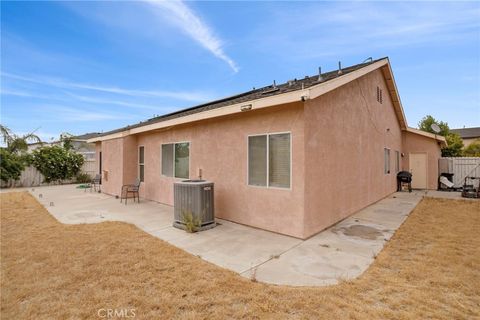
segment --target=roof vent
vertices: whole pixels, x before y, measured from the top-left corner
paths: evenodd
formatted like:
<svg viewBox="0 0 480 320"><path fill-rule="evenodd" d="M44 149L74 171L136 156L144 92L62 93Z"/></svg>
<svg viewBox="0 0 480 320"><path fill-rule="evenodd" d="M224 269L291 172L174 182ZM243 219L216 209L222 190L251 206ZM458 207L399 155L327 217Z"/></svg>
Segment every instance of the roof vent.
<svg viewBox="0 0 480 320"><path fill-rule="evenodd" d="M371 62L369 63L373 62L373 58L371 57L369 57L362 62L363 63L364 63Z"/></svg>
<svg viewBox="0 0 480 320"><path fill-rule="evenodd" d="M338 69L338 75L340 75L344 72L342 72L341 61L339 61L338 64L339 68Z"/></svg>
<svg viewBox="0 0 480 320"><path fill-rule="evenodd" d="M262 92L262 94L266 94L274 92L279 90L280 89L276 86L276 82L274 79L273 84L271 88L266 90Z"/></svg>
<svg viewBox="0 0 480 320"><path fill-rule="evenodd" d="M316 81L320 81L319 82L323 80L322 72L321 71L321 67L318 68L319 72L318 80Z"/></svg>

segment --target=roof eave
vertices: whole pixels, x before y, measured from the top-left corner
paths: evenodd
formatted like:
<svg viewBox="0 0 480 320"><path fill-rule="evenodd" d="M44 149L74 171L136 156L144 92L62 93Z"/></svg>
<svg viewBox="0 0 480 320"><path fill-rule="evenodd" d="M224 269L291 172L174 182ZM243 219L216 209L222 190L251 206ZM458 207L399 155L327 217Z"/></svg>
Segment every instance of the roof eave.
<svg viewBox="0 0 480 320"><path fill-rule="evenodd" d="M405 131L415 134L419 135L436 140L439 142L442 147L447 147L448 145L446 140L444 136L434 134L417 129L409 127L407 127Z"/></svg>

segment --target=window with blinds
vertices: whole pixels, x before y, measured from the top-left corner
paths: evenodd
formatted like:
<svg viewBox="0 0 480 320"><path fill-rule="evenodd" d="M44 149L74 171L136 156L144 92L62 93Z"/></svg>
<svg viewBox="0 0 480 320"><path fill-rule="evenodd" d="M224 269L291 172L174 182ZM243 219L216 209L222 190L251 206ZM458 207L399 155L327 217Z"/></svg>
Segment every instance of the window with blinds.
<svg viewBox="0 0 480 320"><path fill-rule="evenodd" d="M169 177L173 177L173 151L174 145L172 144L165 144L161 146L162 150L162 175Z"/></svg>
<svg viewBox="0 0 480 320"><path fill-rule="evenodd" d="M139 173L138 175L141 182L144 182L144 146L140 146L139 148L138 167Z"/></svg>
<svg viewBox="0 0 480 320"><path fill-rule="evenodd" d="M280 134L270 134L255 136L249 136L248 141L248 185L259 186L285 188L290 188L291 164L290 145L290 133L282 133Z"/></svg>
<svg viewBox="0 0 480 320"><path fill-rule="evenodd" d="M386 148L384 148L384 173L386 174L390 174L390 149Z"/></svg>
<svg viewBox="0 0 480 320"><path fill-rule="evenodd" d="M181 143L163 144L161 148L162 167L161 169L162 175L170 177L189 179L189 142L183 142Z"/></svg>

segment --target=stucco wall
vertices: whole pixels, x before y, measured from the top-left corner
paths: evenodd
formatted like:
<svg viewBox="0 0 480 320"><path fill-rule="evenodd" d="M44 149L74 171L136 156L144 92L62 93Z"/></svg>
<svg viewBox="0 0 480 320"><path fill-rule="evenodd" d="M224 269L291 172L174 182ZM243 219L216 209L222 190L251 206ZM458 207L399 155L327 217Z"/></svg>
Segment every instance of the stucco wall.
<svg viewBox="0 0 480 320"><path fill-rule="evenodd" d="M305 125L305 221L304 238L312 235L348 216L360 209L387 196L396 190L395 151L401 151L401 130L381 71L377 70L320 97L306 102L304 111ZM384 146L391 149L390 174L384 174ZM383 89L383 104L377 102L376 94L377 86Z"/></svg>
<svg viewBox="0 0 480 320"><path fill-rule="evenodd" d="M119 195L121 187L123 183L123 138L120 138L104 141L103 141L101 146L102 156L102 192L112 195Z"/></svg>
<svg viewBox="0 0 480 320"><path fill-rule="evenodd" d="M437 189L438 183L438 160L441 156L441 150L438 142L433 139L424 136L409 132L403 132L403 147L405 155L403 159L403 165L407 171L410 171L409 164L409 153L427 153L427 189Z"/></svg>
<svg viewBox="0 0 480 320"><path fill-rule="evenodd" d="M268 230L298 237L303 237L304 170L303 139L303 103L297 103L260 110L254 110L237 115L208 120L161 131L138 135L135 145L143 145L145 149L145 181L141 186L141 197L171 205L173 204L173 184L175 178L161 176L161 144L188 141L190 145L190 178L198 178L198 169L202 168L202 178L215 182L215 211L217 217ZM292 174L291 189L278 189L247 186L247 135L280 132L291 131L292 147ZM125 157L124 177L137 177L137 159L132 156L129 160Z"/></svg>

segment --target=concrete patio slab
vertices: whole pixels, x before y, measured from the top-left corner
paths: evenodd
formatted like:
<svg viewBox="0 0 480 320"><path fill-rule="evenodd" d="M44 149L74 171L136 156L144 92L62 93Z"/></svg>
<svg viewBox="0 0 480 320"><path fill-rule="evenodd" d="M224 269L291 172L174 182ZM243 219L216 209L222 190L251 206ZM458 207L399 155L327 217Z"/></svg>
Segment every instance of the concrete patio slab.
<svg viewBox="0 0 480 320"><path fill-rule="evenodd" d="M254 278L261 282L276 284L299 286L318 286L335 284L342 279L352 279L363 273L373 261L375 257L426 193L422 191L407 193L396 193L368 207L305 241L298 239L218 219L219 225L212 229L193 234L172 227L173 219L173 207L149 201L141 200L140 204L131 202L127 205L120 203L119 199L106 195L77 189L75 185L65 185L30 188L26 189L38 199L56 219L65 224L95 223L106 221L121 221L134 224L144 231L205 260L238 273L245 277Z"/></svg>
<svg viewBox="0 0 480 320"><path fill-rule="evenodd" d="M351 279L357 277L365 271L383 247L385 242L392 237L395 231L405 220L413 209L422 198L421 194L414 193L397 193L366 208L311 238L303 242L292 250L286 252L280 256L242 274L247 277L253 277L262 282L295 286L330 285L338 283L342 279Z"/></svg>

